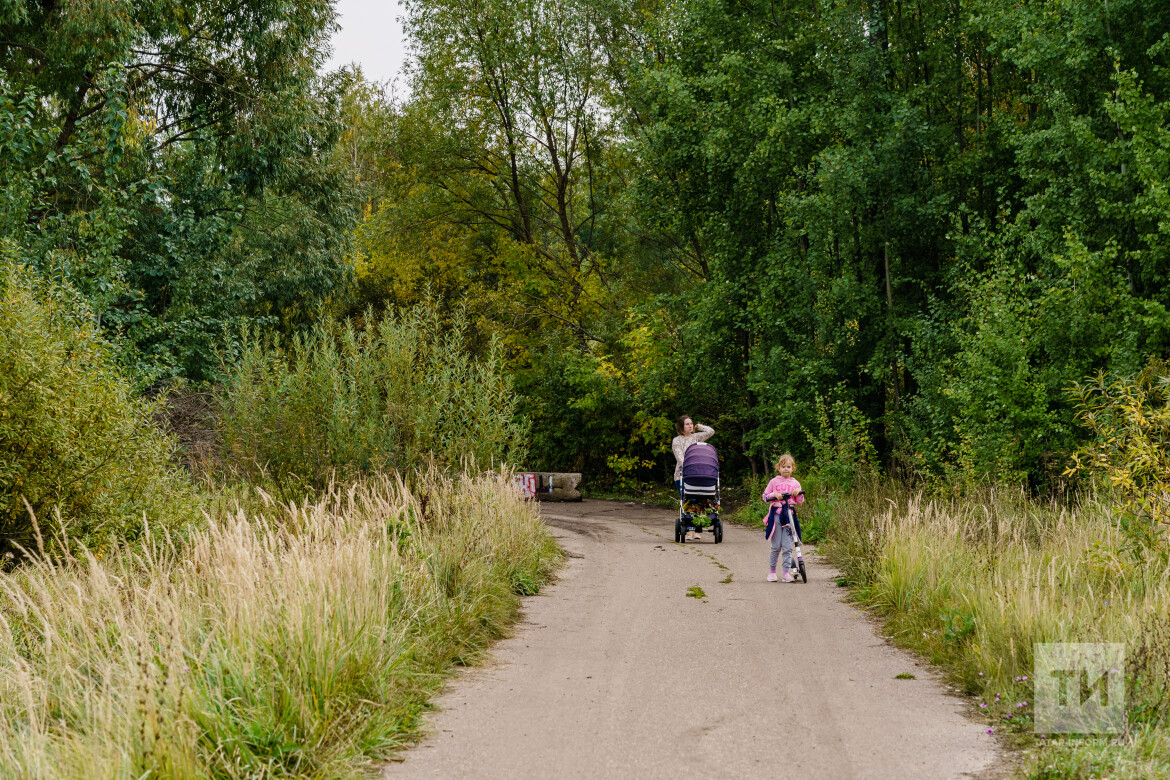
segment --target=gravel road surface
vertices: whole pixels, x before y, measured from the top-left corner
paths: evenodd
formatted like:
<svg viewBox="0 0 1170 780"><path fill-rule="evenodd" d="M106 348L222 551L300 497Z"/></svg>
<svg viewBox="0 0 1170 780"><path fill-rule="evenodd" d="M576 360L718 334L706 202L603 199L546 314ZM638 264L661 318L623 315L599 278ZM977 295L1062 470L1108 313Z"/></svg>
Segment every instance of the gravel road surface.
<svg viewBox="0 0 1170 780"><path fill-rule="evenodd" d="M513 636L495 645L490 662L455 676L430 719L430 737L385 769L384 778L672 778L939 778L992 776L1000 754L985 725L968 716L970 703L948 693L935 674L883 640L866 614L843 602L831 568L815 554L807 555L808 584L766 583L768 547L761 532L729 525L719 546L705 533L703 542L675 545L671 511L612 502L543 505L544 516L570 557L556 584L525 602L524 616ZM691 586L702 588L705 599L686 595ZM905 671L917 676L912 680L894 679Z"/></svg>

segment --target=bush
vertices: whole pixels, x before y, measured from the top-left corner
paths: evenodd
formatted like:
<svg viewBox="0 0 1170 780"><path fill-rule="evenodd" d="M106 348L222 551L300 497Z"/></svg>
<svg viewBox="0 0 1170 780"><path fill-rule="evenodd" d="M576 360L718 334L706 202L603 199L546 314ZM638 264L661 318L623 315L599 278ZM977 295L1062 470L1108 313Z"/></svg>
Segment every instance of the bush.
<svg viewBox="0 0 1170 780"><path fill-rule="evenodd" d="M830 406L826 399L818 397L816 403L818 430L805 429L805 433L813 450L817 481L827 489L835 491L850 491L857 485L859 480L871 479L878 474L876 451L868 433L870 422L861 411L848 401L837 400Z"/></svg>
<svg viewBox="0 0 1170 780"><path fill-rule="evenodd" d="M12 558L20 547L59 555L63 536L99 552L119 540L137 538L146 522L156 526L179 522L194 513L193 492L171 463L174 443L151 423L151 407L136 398L129 383L116 365L114 353L79 304L71 300L66 289L40 282L10 260L0 260L0 563ZM40 524L34 524L29 506Z"/></svg>
<svg viewBox="0 0 1170 780"><path fill-rule="evenodd" d="M284 344L247 338L221 399L222 438L230 458L249 477L297 478L320 489L337 474L346 476L392 469L405 474L431 459L441 467L459 467L466 459L483 465L522 459L528 426L516 421L516 397L495 344L478 360L473 351L464 313L456 310L452 323L445 328L436 304L426 304L378 319L368 313L365 329L324 323Z"/></svg>
<svg viewBox="0 0 1170 780"><path fill-rule="evenodd" d="M1086 473L1103 478L1107 490L1118 502L1123 512L1124 527L1130 537L1148 546L1163 547L1170 524L1170 374L1170 366L1156 361L1135 378L1110 378L1103 374L1073 388L1078 420L1094 435L1092 442L1076 453L1066 475Z"/></svg>

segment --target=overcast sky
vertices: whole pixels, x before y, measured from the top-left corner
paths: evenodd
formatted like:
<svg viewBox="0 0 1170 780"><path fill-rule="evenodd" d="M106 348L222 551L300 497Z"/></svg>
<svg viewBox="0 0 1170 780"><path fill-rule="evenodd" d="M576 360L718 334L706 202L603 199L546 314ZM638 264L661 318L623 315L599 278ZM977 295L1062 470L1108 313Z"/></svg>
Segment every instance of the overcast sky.
<svg viewBox="0 0 1170 780"><path fill-rule="evenodd" d="M327 71L355 62L361 65L366 78L371 81L388 81L399 75L407 54L402 26L398 19L404 12L397 0L335 0L341 28L332 40L333 54L326 66ZM398 85L400 93L405 91L405 85L400 77Z"/></svg>

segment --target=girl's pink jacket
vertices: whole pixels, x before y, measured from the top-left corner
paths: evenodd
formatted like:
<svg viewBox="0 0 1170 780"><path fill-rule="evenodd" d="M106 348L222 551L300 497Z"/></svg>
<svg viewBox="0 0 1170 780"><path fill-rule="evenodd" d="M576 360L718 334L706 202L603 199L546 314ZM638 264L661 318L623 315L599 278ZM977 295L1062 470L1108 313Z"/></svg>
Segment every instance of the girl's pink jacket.
<svg viewBox="0 0 1170 780"><path fill-rule="evenodd" d="M763 501L768 502L768 496L777 496L781 494L788 493L794 494L793 498L788 499L788 503L792 505L798 505L804 502L805 496L801 495L797 495L801 489L800 483L795 479L790 477L786 478L779 476L775 476L767 485L763 493ZM783 503L778 500L772 503L776 505Z"/></svg>

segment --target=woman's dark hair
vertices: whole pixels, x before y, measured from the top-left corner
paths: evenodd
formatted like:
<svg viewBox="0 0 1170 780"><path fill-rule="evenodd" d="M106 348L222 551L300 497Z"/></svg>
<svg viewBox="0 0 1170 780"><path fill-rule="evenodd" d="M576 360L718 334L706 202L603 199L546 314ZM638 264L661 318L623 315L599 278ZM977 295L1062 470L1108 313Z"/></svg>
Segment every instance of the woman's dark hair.
<svg viewBox="0 0 1170 780"><path fill-rule="evenodd" d="M683 435L684 431L685 421L694 419L689 415L682 415L676 422L676 430L678 435Z"/></svg>

